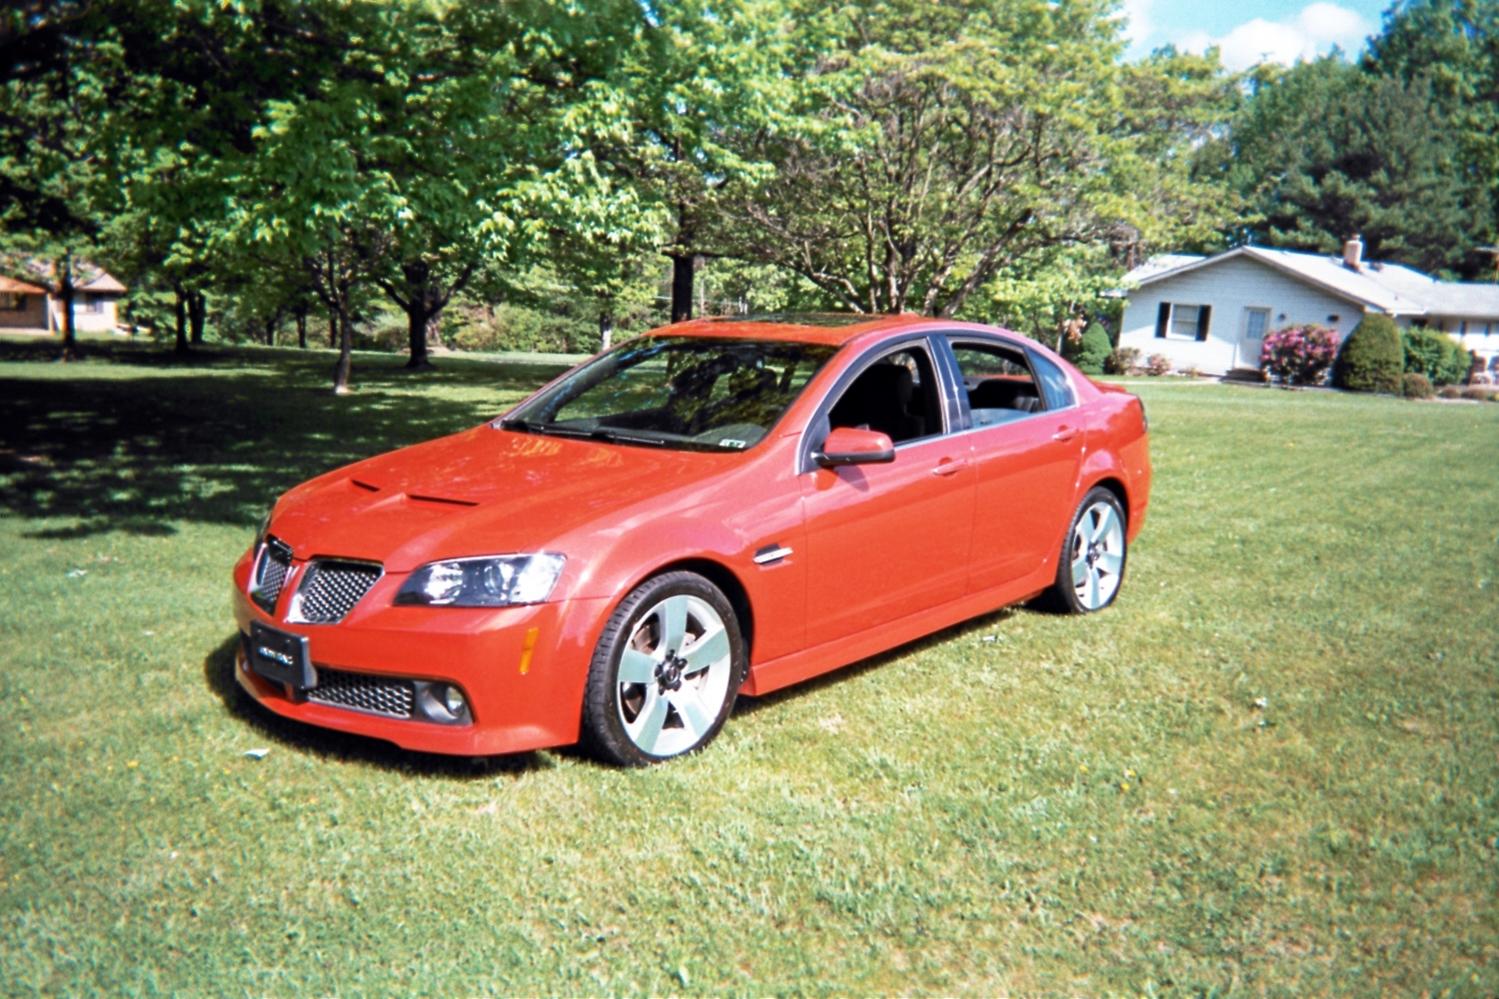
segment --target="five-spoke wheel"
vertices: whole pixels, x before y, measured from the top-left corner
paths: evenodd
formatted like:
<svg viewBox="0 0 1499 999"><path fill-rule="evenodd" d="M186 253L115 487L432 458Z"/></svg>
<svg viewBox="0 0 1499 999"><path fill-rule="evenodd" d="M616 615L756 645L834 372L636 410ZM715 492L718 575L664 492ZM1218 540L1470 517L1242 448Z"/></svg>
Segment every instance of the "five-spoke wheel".
<svg viewBox="0 0 1499 999"><path fill-rule="evenodd" d="M610 762L631 765L646 764L693 751L710 741L725 721L744 677L745 651L734 611L723 593L700 575L675 571L646 581L625 598L610 618L591 664L584 710L584 735L595 754Z"/></svg>
<svg viewBox="0 0 1499 999"><path fill-rule="evenodd" d="M1086 613L1103 609L1115 599L1122 581L1126 562L1125 514L1115 494L1104 488L1095 488L1086 495L1075 514L1063 545L1056 583L1053 592L1064 609L1074 613Z"/></svg>

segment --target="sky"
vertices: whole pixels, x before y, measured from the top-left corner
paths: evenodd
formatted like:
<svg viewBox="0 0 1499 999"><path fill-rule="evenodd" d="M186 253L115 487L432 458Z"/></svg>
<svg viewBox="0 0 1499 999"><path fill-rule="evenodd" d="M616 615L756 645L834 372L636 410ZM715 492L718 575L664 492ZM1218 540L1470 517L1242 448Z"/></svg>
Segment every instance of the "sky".
<svg viewBox="0 0 1499 999"><path fill-rule="evenodd" d="M1286 65L1324 54L1336 45L1350 58L1362 51L1366 39L1379 31L1389 0L1242 0L1230 3L1220 0L1123 0L1130 57L1139 57L1169 42L1181 50L1201 52L1213 45L1219 46L1225 67L1239 71L1266 60Z"/></svg>

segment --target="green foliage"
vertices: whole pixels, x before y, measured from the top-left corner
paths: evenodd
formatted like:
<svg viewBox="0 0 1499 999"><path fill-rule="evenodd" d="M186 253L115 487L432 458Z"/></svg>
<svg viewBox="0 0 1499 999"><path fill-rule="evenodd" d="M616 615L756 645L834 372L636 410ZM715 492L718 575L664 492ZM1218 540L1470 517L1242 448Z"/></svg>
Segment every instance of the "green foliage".
<svg viewBox="0 0 1499 999"><path fill-rule="evenodd" d="M1345 340L1334 367L1334 385L1353 391L1394 393L1399 391L1403 364L1403 353L1399 331L1393 319L1383 314L1369 314L1363 318Z"/></svg>
<svg viewBox="0 0 1499 999"><path fill-rule="evenodd" d="M1104 365L1113 349L1108 333L1097 321L1089 324L1083 332L1076 336L1063 336L1062 341L1062 355L1086 374L1103 374Z"/></svg>
<svg viewBox="0 0 1499 999"><path fill-rule="evenodd" d="M1418 326L1401 331L1404 371L1420 373L1435 385L1455 385L1465 382L1472 365L1472 355L1450 337L1441 332Z"/></svg>
<svg viewBox="0 0 1499 999"><path fill-rule="evenodd" d="M1186 177L1186 163L1207 112L1157 108L1139 93L1204 96L1185 80L1197 70L1152 62L1125 70L1118 61L1122 43L1112 4L1099 0L1063 4L897 1L876 5L828 5L807 1L798 8L798 30L804 39L819 39L826 54L799 83L798 116L761 140L776 173L735 209L749 222L740 232L742 255L774 262L801 275L840 308L877 312L912 310L950 316L987 297L1000 305L1016 296L1002 289L974 298L993 281L1020 286L1047 273L1066 247L1106 248L1115 237L1167 242L1182 236L1191 218L1205 233L1233 209ZM1143 89L1142 77L1161 85Z"/></svg>
<svg viewBox="0 0 1499 999"><path fill-rule="evenodd" d="M1257 89L1233 124L1231 141L1222 147L1227 181L1243 194L1263 221L1252 224L1251 236L1268 244L1337 254L1348 237L1361 233L1370 258L1398 260L1431 271L1463 265L1472 249L1474 215L1486 216L1487 198L1449 154L1449 126L1427 80L1372 76L1332 55L1260 80Z"/></svg>
<svg viewBox="0 0 1499 999"><path fill-rule="evenodd" d="M1432 383L1425 375L1418 372L1407 371L1401 377L1401 396L1410 399L1428 399L1433 397L1435 393Z"/></svg>

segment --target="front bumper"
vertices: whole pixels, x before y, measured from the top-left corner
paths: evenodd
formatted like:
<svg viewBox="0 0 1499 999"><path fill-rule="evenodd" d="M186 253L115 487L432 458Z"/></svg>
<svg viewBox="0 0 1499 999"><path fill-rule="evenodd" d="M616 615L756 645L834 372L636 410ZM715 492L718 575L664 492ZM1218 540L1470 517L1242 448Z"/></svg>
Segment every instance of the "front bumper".
<svg viewBox="0 0 1499 999"><path fill-rule="evenodd" d="M472 719L468 724L441 723L417 718L399 718L309 700L304 693L251 672L242 644L235 663L235 680L263 706L281 716L325 728L382 739L411 750L476 756L525 751L577 742L583 693L594 644L609 609L606 599L573 600L497 609L394 606L391 598L404 577L391 575L381 580L340 624L289 623L263 611L245 593L250 569L248 556L235 567L232 605L240 636L248 635L253 620L290 634L305 635L314 668L370 676L454 684L465 694Z"/></svg>

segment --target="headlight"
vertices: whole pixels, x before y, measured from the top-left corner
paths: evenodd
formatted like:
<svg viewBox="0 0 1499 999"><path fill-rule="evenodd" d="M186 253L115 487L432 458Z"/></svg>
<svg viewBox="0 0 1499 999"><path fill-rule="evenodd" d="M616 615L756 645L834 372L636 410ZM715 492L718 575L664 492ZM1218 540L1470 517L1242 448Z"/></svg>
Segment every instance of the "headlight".
<svg viewBox="0 0 1499 999"><path fill-rule="evenodd" d="M546 599L555 585L565 562L564 556L550 553L462 558L428 563L414 571L398 592L394 603L470 607L492 607L537 603Z"/></svg>

